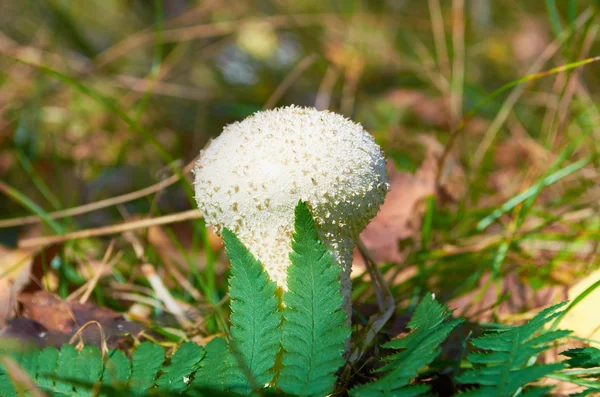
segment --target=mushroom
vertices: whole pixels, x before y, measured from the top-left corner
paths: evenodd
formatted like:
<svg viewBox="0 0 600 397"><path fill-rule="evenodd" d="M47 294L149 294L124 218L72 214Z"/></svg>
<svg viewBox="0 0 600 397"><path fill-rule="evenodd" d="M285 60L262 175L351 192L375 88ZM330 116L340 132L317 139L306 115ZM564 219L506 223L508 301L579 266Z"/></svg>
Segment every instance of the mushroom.
<svg viewBox="0 0 600 397"><path fill-rule="evenodd" d="M290 106L256 113L242 121L226 126L221 135L202 150L195 168L195 190L198 206L203 211L207 224L213 225L218 233L225 227L233 231L255 257L260 260L271 279L285 291L292 236L294 229L294 209L300 199L306 203L314 219L319 237L326 246L341 269L341 290L349 322L351 311L351 284L350 275L354 248L360 233L377 213L389 189L385 160L381 149L361 125L333 112Z"/></svg>

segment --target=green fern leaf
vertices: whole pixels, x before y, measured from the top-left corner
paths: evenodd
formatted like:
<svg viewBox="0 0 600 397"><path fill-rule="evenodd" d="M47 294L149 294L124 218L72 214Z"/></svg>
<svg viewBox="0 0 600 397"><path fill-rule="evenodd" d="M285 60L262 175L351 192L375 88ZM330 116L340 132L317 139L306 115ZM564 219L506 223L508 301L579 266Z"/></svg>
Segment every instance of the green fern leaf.
<svg viewBox="0 0 600 397"><path fill-rule="evenodd" d="M350 391L351 396L364 397L370 397L400 395L405 396L421 396L429 391L429 387L425 385L409 385L413 378L417 376L420 371L438 357L441 352L439 346L456 326L461 323L462 319L451 319L451 313L434 299L432 295L426 295L418 305L408 325L411 331L406 337L386 343L382 347L388 349L403 349L398 353L386 357L386 364L376 371L384 374L374 382L360 386Z"/></svg>
<svg viewBox="0 0 600 397"><path fill-rule="evenodd" d="M543 397L548 395L551 391L553 387L551 386L543 386L545 387L541 387L531 388L524 392L520 394L519 393L519 397Z"/></svg>
<svg viewBox="0 0 600 397"><path fill-rule="evenodd" d="M473 396L480 397L494 396L495 397L512 396L523 387L563 368L565 364L559 363L542 365L538 364L530 365L530 360L551 347L556 340L568 335L568 331L548 331L543 329L544 325L560 315L558 309L565 304L561 303L543 310L530 321L522 325L491 331L484 335L471 341L472 345L481 351L470 353L466 359L474 364L474 368L458 377L459 382L469 384L480 385L480 388L470 390L463 394L469 397ZM543 395L547 391L541 391L533 387L523 392L532 396Z"/></svg>
<svg viewBox="0 0 600 397"><path fill-rule="evenodd" d="M56 390L65 394L69 395L73 394L74 388L73 381L76 377L77 370L76 367L76 362L78 353L75 347L69 344L66 344L61 347L57 363L55 383Z"/></svg>
<svg viewBox="0 0 600 397"><path fill-rule="evenodd" d="M283 366L278 381L278 386L285 392L304 396L325 395L332 391L335 380L335 373L344 363L343 353L346 341L350 334L350 328L345 324L346 314L342 309L342 296L340 290L339 267L335 264L331 255L325 246L319 241L312 216L304 203L299 203L295 210L295 231L292 244L293 251L290 255L291 263L288 269L288 291L284 293L283 300L285 304L282 341L283 351L282 362Z"/></svg>
<svg viewBox="0 0 600 397"><path fill-rule="evenodd" d="M568 350L561 353L561 354L570 358L567 361L567 365L574 368L589 368L600 367L600 349L592 347L588 347L584 348L577 348Z"/></svg>
<svg viewBox="0 0 600 397"><path fill-rule="evenodd" d="M107 361L104 367L102 378L102 385L112 388L122 388L127 385L131 375L131 362L123 352L115 349L109 352ZM109 392L104 390L99 394L103 397L109 397Z"/></svg>
<svg viewBox="0 0 600 397"><path fill-rule="evenodd" d="M192 387L200 389L214 389L218 391L226 391L246 394L250 391L247 386L246 377L239 366L235 356L232 353L227 342L224 338L218 337L211 340L205 347L206 352L205 357L200 363L200 367L196 373L192 382Z"/></svg>
<svg viewBox="0 0 600 397"><path fill-rule="evenodd" d="M261 387L273 380L274 375L273 368L276 356L280 350L280 326L282 317L279 309L279 302L276 296L276 284L269 279L260 262L252 255L229 229L223 229L223 238L231 265L229 283L229 290L231 313L231 329L232 345L243 359L243 364L252 377L252 381Z"/></svg>
<svg viewBox="0 0 600 397"><path fill-rule="evenodd" d="M14 385L12 379L3 365L0 365L0 396L13 397L19 396ZM2 357L11 357L6 354L2 354Z"/></svg>
<svg viewBox="0 0 600 397"><path fill-rule="evenodd" d="M56 348L52 347L46 347L40 352L38 360L37 377L36 376L37 384L42 388L52 388L54 384L54 375L57 368L57 364L59 356L59 352Z"/></svg>
<svg viewBox="0 0 600 397"><path fill-rule="evenodd" d="M165 350L159 345L148 341L140 344L132 356L132 368L131 377L129 381L129 388L135 393L142 394L153 386L157 375L164 362L165 354Z"/></svg>
<svg viewBox="0 0 600 397"><path fill-rule="evenodd" d="M7 356L14 360L28 375L33 380L35 379L37 374L38 360L40 354L40 350L36 348L25 348L24 350L0 352L0 357ZM15 387L13 380L3 366L0 364L0 396L10 397L19 395L17 389L25 387L25 385L19 385L19 387Z"/></svg>
<svg viewBox="0 0 600 397"><path fill-rule="evenodd" d="M78 396L87 397L94 395L94 385L100 381L104 366L101 353L97 347L93 346L84 346L78 354L77 358L73 364L75 368L73 379L76 383L74 395Z"/></svg>
<svg viewBox="0 0 600 397"><path fill-rule="evenodd" d="M571 368L578 368L570 374L562 374L567 376L566 380L587 388L571 397L582 397L590 395L596 395L600 394L600 349L592 347L586 347L567 350L561 353L561 354L570 358L565 363Z"/></svg>
<svg viewBox="0 0 600 397"><path fill-rule="evenodd" d="M186 342L180 346L171 358L170 365L163 367L162 374L156 382L156 386L161 389L180 393L185 391L191 383L192 374L198 369L200 361L204 358L204 349L192 342Z"/></svg>
<svg viewBox="0 0 600 397"><path fill-rule="evenodd" d="M107 361L102 375L103 384L116 386L128 384L131 374L131 363L125 354L120 350L115 349L109 352Z"/></svg>
<svg viewBox="0 0 600 397"><path fill-rule="evenodd" d="M38 348L31 349L26 349L21 352L19 356L18 361L22 369L23 369L27 372L31 379L35 379L37 376L39 358L41 350Z"/></svg>

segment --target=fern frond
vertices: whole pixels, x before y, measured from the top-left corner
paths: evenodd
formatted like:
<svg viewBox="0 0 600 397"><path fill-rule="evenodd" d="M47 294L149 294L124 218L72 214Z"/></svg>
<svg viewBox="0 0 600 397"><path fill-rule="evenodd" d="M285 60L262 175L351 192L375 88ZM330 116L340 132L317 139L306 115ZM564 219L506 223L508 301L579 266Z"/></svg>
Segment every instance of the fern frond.
<svg viewBox="0 0 600 397"><path fill-rule="evenodd" d="M471 341L472 345L481 351L470 353L466 359L474 364L474 369L468 371L458 377L459 381L466 384L480 385L480 388L468 391L463 395L482 397L492 396L496 397L513 396L519 389L565 367L563 363L530 365L530 360L551 347L556 340L568 335L568 331L548 331L543 329L544 325L560 315L559 308L565 305L562 303L543 310L528 322L520 326L514 326L488 332L482 336ZM547 392L532 387L524 392L525 395L542 395Z"/></svg>
<svg viewBox="0 0 600 397"><path fill-rule="evenodd" d="M592 347L586 347L584 348L577 348L568 350L561 353L561 354L570 358L566 362L569 367L576 368L589 368L600 367L600 349Z"/></svg>
<svg viewBox="0 0 600 397"><path fill-rule="evenodd" d="M201 346L197 345L192 342L186 342L179 347L172 357L168 366L163 367L161 376L156 380L156 386L160 389L181 393L187 389L191 382L192 374L196 372L200 362L204 356L204 350Z"/></svg>
<svg viewBox="0 0 600 397"><path fill-rule="evenodd" d="M104 366L101 352L97 347L88 345L83 347L79 352L75 361L74 381L76 381L75 394L77 396L88 397L95 396L93 386L100 381L103 371Z"/></svg>
<svg viewBox="0 0 600 397"><path fill-rule="evenodd" d="M118 388L124 388L127 384L131 376L131 362L123 352L115 349L109 352L107 360L103 371L102 380L102 385L107 387ZM102 397L108 397L109 395L104 390L100 393Z"/></svg>
<svg viewBox="0 0 600 397"><path fill-rule="evenodd" d="M218 391L226 391L246 394L250 391L247 385L247 380L236 359L231 351L227 342L224 338L218 337L211 340L205 347L206 352L205 357L200 363L200 367L196 373L192 382L192 387L200 389L214 389Z"/></svg>
<svg viewBox="0 0 600 397"><path fill-rule="evenodd" d="M18 395L12 380L10 376L6 370L2 367L0 367L0 396L5 396L10 397Z"/></svg>
<svg viewBox="0 0 600 397"><path fill-rule="evenodd" d="M418 305L408 325L411 331L406 337L388 342L381 347L388 349L402 349L402 351L385 358L386 364L376 371L384 374L376 381L358 387L350 391L350 396L365 397L388 396L394 395L411 396L421 396L429 391L429 387L425 385L409 385L413 378L425 367L441 354L440 345L457 325L461 323L462 319L450 319L451 313L434 299L432 295L426 295Z"/></svg>
<svg viewBox="0 0 600 397"><path fill-rule="evenodd" d="M74 387L72 380L76 378L76 361L78 354L76 349L73 345L67 344L62 346L57 363L55 382L55 386L56 390L68 395L72 392Z"/></svg>
<svg viewBox="0 0 600 397"><path fill-rule="evenodd" d="M282 341L283 350L282 367L278 381L278 386L287 393L305 396L317 395L322 396L332 391L335 380L335 373L344 363L343 353L346 341L350 334L350 329L345 323L347 314L342 309L342 296L340 290L340 271L326 247L319 241L316 231L314 221L306 205L300 202L295 209L295 231L292 244L293 251L290 255L291 263L288 269L288 277L287 281L288 291L283 294L283 301L285 305Z"/></svg>
<svg viewBox="0 0 600 397"><path fill-rule="evenodd" d="M231 313L230 319L231 323L230 333L232 346L243 359L243 364L251 376L253 382L262 387L273 380L274 374L273 370L276 356L280 350L280 327L282 316L279 310L279 303L276 293L276 283L270 280L261 263L255 258L229 229L223 229L223 238L229 259L231 263L229 283L229 290Z"/></svg>
<svg viewBox="0 0 600 397"><path fill-rule="evenodd" d="M54 381L53 381L57 367L57 364L59 356L59 352L56 348L52 347L46 347L39 353L37 373L35 379L37 384L42 388L52 388L54 385Z"/></svg>
<svg viewBox="0 0 600 397"><path fill-rule="evenodd" d="M132 366L131 377L129 381L129 387L134 393L141 394L152 387L155 379L164 362L165 354L164 348L157 344L147 341L140 344L132 355Z"/></svg>
<svg viewBox="0 0 600 397"><path fill-rule="evenodd" d="M173 392L179 395L186 390L204 355L202 347L190 342L185 343L175 352L168 365L164 365L164 349L159 345L149 342L144 342L138 347L130 361L122 351L114 350L109 353L107 359L103 360L101 353L97 347L85 346L79 351L72 345L63 345L59 351L53 347L48 347L42 350L36 349L19 350L7 352L0 352L0 356L9 356L20 365L38 387L50 395L63 396L77 396L88 397L96 395L104 397L119 395L143 395L151 389L155 396L169 396ZM21 390L24 386L20 384L16 388L8 372L0 364L0 397L13 397L22 396ZM217 362L220 354L214 354L213 361ZM159 371L161 376L155 381ZM97 386L101 386L97 395Z"/></svg>
<svg viewBox="0 0 600 397"><path fill-rule="evenodd" d="M567 350L561 353L561 354L570 358L566 362L567 366L573 370L561 372L562 380L567 381L585 387L583 391L571 396L574 397L582 397L590 395L596 395L600 394L600 349L592 347L586 347Z"/></svg>

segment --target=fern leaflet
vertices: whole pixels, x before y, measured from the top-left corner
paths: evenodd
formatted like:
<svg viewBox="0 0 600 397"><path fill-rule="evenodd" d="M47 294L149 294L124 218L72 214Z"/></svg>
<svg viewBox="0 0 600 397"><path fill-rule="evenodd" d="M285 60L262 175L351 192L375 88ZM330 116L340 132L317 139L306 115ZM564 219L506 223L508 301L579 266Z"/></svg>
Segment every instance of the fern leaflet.
<svg viewBox="0 0 600 397"><path fill-rule="evenodd" d="M374 382L360 386L350 391L351 396L364 397L389 396L393 395L412 396L419 396L429 392L429 385L410 385L411 380L426 366L432 362L441 352L440 345L457 325L461 323L462 319L450 319L451 313L434 299L432 295L426 295L418 305L408 325L411 331L406 337L389 342L381 346L387 349L402 349L402 351L385 358L386 364L376 371L384 374Z"/></svg>
<svg viewBox="0 0 600 397"><path fill-rule="evenodd" d="M480 337L473 340L471 344L480 351L469 354L466 359L474 364L474 369L468 371L458 377L459 381L468 384L480 385L482 387L465 392L464 397L485 397L490 396L499 397L511 397L526 385L559 370L565 366L561 363L528 365L530 360L551 347L553 342L567 335L569 331L548 331L543 329L544 325L559 315L558 309L565 304L561 303L543 310L528 322L520 326L515 326L489 332ZM544 394L548 391L531 388L520 395L535 396Z"/></svg>
<svg viewBox="0 0 600 397"><path fill-rule="evenodd" d="M78 354L76 349L73 345L67 344L62 346L58 359L56 371L55 387L60 392L62 392L68 395L73 391L73 384L72 380L76 378L76 365L75 365Z"/></svg>
<svg viewBox="0 0 600 397"><path fill-rule="evenodd" d="M276 293L276 284L270 280L261 263L257 260L252 255L229 229L223 229L223 238L231 265L229 283L229 290L231 313L230 319L231 327L232 346L243 359L241 364L248 370L253 382L262 387L273 380L274 375L273 368L276 356L280 350L280 332L281 314L278 309L279 303Z"/></svg>
<svg viewBox="0 0 600 397"><path fill-rule="evenodd" d="M582 397L590 395L596 395L600 394L600 349L592 347L571 349L561 353L561 354L570 358L566 362L567 366L573 369L559 374L560 377L554 376L555 378L573 383L586 388L582 391L571 396L574 397Z"/></svg>
<svg viewBox="0 0 600 397"><path fill-rule="evenodd" d="M84 346L77 356L75 363L74 379L77 383L75 395L79 396L88 397L94 396L93 385L99 382L102 375L104 367L100 350L94 346L89 346Z"/></svg>
<svg viewBox="0 0 600 397"><path fill-rule="evenodd" d="M132 356L132 368L131 377L129 381L129 386L134 393L142 394L153 386L156 377L163 364L165 354L164 349L159 345L148 341L140 344Z"/></svg>
<svg viewBox="0 0 600 397"><path fill-rule="evenodd" d="M206 353L205 357L202 361L192 383L193 388L207 389L211 388L220 391L230 391L247 394L250 391L247 386L246 377L239 366L235 356L232 353L227 342L224 338L218 337L211 340L205 347Z"/></svg>
<svg viewBox="0 0 600 397"><path fill-rule="evenodd" d="M46 347L39 353L37 374L36 375L37 384L42 388L52 388L54 384L53 380L55 371L56 371L59 354L59 352L56 348L52 347Z"/></svg>
<svg viewBox="0 0 600 397"><path fill-rule="evenodd" d="M588 347L584 348L577 348L568 350L561 353L561 354L570 358L567 361L567 365L571 367L578 368L589 368L600 367L600 349L592 347Z"/></svg>
<svg viewBox="0 0 600 397"><path fill-rule="evenodd" d="M322 396L332 391L336 372L344 362L343 354L346 341L350 334L350 328L345 324L346 314L342 309L342 296L340 290L339 267L335 264L331 255L325 246L319 241L313 219L306 205L300 202L295 209L295 231L292 244L293 251L290 255L291 263L288 269L288 291L283 294L283 301L286 306L282 328L283 364L278 381L278 386L287 393L305 396L317 395Z"/></svg>
<svg viewBox="0 0 600 397"><path fill-rule="evenodd" d="M119 350L112 350L108 355L108 359L103 370L102 383L104 386L120 387L126 386L131 375L131 363L124 353ZM108 397L108 393L102 392L101 395Z"/></svg>
<svg viewBox="0 0 600 397"><path fill-rule="evenodd" d="M180 346L178 350L173 355L170 361L170 365L163 367L161 375L156 382L156 386L160 389L177 392L182 392L186 390L190 383L192 375L197 369L204 355L203 348L191 342L186 342Z"/></svg>

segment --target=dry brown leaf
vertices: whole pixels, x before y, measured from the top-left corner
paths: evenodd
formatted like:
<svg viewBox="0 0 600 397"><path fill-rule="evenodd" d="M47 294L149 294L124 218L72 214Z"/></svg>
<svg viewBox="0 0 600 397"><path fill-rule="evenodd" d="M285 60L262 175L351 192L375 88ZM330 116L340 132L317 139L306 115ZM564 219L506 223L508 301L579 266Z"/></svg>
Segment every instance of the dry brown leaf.
<svg viewBox="0 0 600 397"><path fill-rule="evenodd" d="M413 174L396 171L392 164L388 163L390 190L378 214L361 235L361 239L369 250L377 262L400 262L402 257L398 249L398 241L413 237L420 229L421 221L424 211L424 200L434 192L434 178L425 175L420 171L413 175Z"/></svg>
<svg viewBox="0 0 600 397"><path fill-rule="evenodd" d="M433 136L421 135L416 139L427 148L425 159L415 174L397 171L394 167L392 162L388 162L390 190L378 214L361 235L361 239L369 250L377 262L399 262L403 259L398 249L398 241L413 237L420 233L422 218L425 212L427 198L436 193L435 184L439 158L443 151L443 147ZM455 201L464 195L464 172L453 157L449 156L445 163L444 169L442 173L440 198ZM355 263L362 263L360 256L355 254Z"/></svg>
<svg viewBox="0 0 600 397"><path fill-rule="evenodd" d="M11 317L15 307L17 295L29 282L29 278L33 263L34 251L28 250L10 249L0 245L0 328L6 327L8 321Z"/></svg>
<svg viewBox="0 0 600 397"><path fill-rule="evenodd" d="M420 120L429 125L438 127L444 129L448 129L450 125L451 119L450 113L448 110L448 101L441 97L433 98L428 96L421 91L409 89L394 89L387 94L387 99L391 104L400 109L408 109L417 116Z"/></svg>
<svg viewBox="0 0 600 397"><path fill-rule="evenodd" d="M71 337L84 325L93 321L97 322L101 325L105 338L113 345L119 342L121 336L127 334L136 334L142 329L139 324L127 321L121 314L106 308L99 307L91 303L81 303L63 300L47 291L38 291L31 294L21 294L18 299L23 308L22 317L31 320L40 328L54 336L53 340L62 340L64 336ZM98 345L101 339L101 334L98 326L89 326L80 334L85 342ZM27 334L22 336L27 339Z"/></svg>
<svg viewBox="0 0 600 397"><path fill-rule="evenodd" d="M516 25L518 28L509 42L513 43L512 48L514 55L518 62L524 65L529 65L533 60L540 56L550 43L545 23L529 17L521 18L521 20Z"/></svg>
<svg viewBox="0 0 600 397"><path fill-rule="evenodd" d="M494 315L503 316L508 316L529 311L536 311L540 308L548 306L564 299L566 294L566 288L562 286L552 285L536 290L518 276L515 271L501 278L501 291L497 291L495 283L489 284L490 275L486 274L480 279L478 288L457 298L451 300L448 304L450 308L459 308L458 314L474 321L485 322L491 322L495 320ZM502 295L510 294L509 298L496 307L499 292Z"/></svg>

